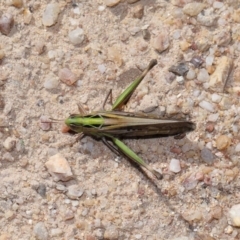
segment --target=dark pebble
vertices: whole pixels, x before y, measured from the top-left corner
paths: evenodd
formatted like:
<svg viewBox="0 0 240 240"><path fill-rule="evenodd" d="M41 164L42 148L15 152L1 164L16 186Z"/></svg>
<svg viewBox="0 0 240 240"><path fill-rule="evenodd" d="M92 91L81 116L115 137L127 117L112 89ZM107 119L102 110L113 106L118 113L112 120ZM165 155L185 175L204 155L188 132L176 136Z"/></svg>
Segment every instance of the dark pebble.
<svg viewBox="0 0 240 240"><path fill-rule="evenodd" d="M189 70L189 69L186 63L184 62L179 63L178 65L174 65L169 68L169 72L171 72L179 76L184 76Z"/></svg>

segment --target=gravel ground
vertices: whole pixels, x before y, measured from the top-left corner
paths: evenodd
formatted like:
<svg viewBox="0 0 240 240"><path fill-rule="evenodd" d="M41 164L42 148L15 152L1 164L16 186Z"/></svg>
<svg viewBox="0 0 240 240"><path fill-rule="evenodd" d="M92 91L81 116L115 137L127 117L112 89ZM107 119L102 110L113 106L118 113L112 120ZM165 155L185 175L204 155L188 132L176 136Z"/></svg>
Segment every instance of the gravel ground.
<svg viewBox="0 0 240 240"><path fill-rule="evenodd" d="M239 121L240 68L239 64L240 40L240 4L238 0L217 1L165 0L94 0L58 1L8 0L0 2L0 126L0 236L0 240L19 239L80 239L89 240L102 239L185 240L240 239L240 229L239 158L240 154ZM87 136L76 142L76 136L64 133L63 120L73 113L78 113L77 104L81 103L88 112L100 110L107 93L112 88L114 98L120 94L133 79L141 73L152 59L157 59L158 63L141 83L127 105L124 111L154 113L172 118L178 115L196 123L196 130L181 139L167 138L123 140L152 167L163 172L163 179L159 180L126 159L115 155L100 141ZM48 123L49 118L58 119L53 123Z"/></svg>

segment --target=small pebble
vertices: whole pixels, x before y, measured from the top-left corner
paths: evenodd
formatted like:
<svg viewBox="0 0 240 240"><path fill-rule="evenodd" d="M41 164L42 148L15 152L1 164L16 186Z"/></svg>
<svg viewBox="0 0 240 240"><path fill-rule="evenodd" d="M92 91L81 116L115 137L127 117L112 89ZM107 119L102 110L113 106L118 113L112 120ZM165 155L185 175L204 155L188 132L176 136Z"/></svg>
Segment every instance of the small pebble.
<svg viewBox="0 0 240 240"><path fill-rule="evenodd" d="M51 3L47 5L42 17L42 21L43 25L48 27L53 25L56 24L57 20L58 20L58 16L60 12L60 8L58 3Z"/></svg>
<svg viewBox="0 0 240 240"><path fill-rule="evenodd" d="M179 46L183 52L187 51L191 45L190 43L185 40L183 40L179 42Z"/></svg>
<svg viewBox="0 0 240 240"><path fill-rule="evenodd" d="M235 204L237 205L233 205L229 211L229 215L231 223L231 225L236 227L240 227L240 204Z"/></svg>
<svg viewBox="0 0 240 240"><path fill-rule="evenodd" d="M180 161L177 159L171 159L169 166L169 171L176 173L180 172L181 170Z"/></svg>
<svg viewBox="0 0 240 240"><path fill-rule="evenodd" d="M77 29L70 31L68 35L70 42L74 45L78 45L82 43L84 41L85 37L84 32L82 28L77 28Z"/></svg>
<svg viewBox="0 0 240 240"><path fill-rule="evenodd" d="M64 185L60 184L56 184L56 189L59 191L65 192L66 191L66 187Z"/></svg>
<svg viewBox="0 0 240 240"><path fill-rule="evenodd" d="M210 27L215 25L216 23L217 18L218 20L218 15L215 15L212 9L208 11L208 9L204 10L206 11L200 12L197 16L197 21L203 26Z"/></svg>
<svg viewBox="0 0 240 240"><path fill-rule="evenodd" d="M181 31L178 29L174 31L172 37L175 39L179 39L181 36Z"/></svg>
<svg viewBox="0 0 240 240"><path fill-rule="evenodd" d="M29 8L25 8L24 11L23 15L24 17L24 23L26 24L30 24L30 23L32 19L33 15Z"/></svg>
<svg viewBox="0 0 240 240"><path fill-rule="evenodd" d="M182 76L178 76L177 75L176 80L179 84L183 84L184 82L184 77Z"/></svg>
<svg viewBox="0 0 240 240"><path fill-rule="evenodd" d="M40 183L37 189L38 194L42 197L45 198L46 196L46 185L41 183Z"/></svg>
<svg viewBox="0 0 240 240"><path fill-rule="evenodd" d="M8 151L11 151L15 148L16 144L16 140L14 138L10 137L8 137L3 143L4 148Z"/></svg>
<svg viewBox="0 0 240 240"><path fill-rule="evenodd" d="M133 10L133 17L136 18L141 19L143 17L144 13L144 9L143 5L138 5L134 7Z"/></svg>
<svg viewBox="0 0 240 240"><path fill-rule="evenodd" d="M59 82L56 77L55 75L51 74L49 74L46 78L43 85L45 89L49 90L56 89L58 88Z"/></svg>
<svg viewBox="0 0 240 240"><path fill-rule="evenodd" d="M192 80L196 78L196 74L194 70L191 68L190 68L186 75L186 77L188 80Z"/></svg>
<svg viewBox="0 0 240 240"><path fill-rule="evenodd" d="M73 85L77 80L77 77L70 69L66 68L62 68L64 69L60 69L58 75L61 81L69 86Z"/></svg>
<svg viewBox="0 0 240 240"><path fill-rule="evenodd" d="M104 73L106 70L106 68L104 64L100 64L99 66L98 64L98 70L102 73Z"/></svg>
<svg viewBox="0 0 240 240"><path fill-rule="evenodd" d="M223 96L219 104L220 109L223 110L228 110L233 106L233 102L232 98L233 97Z"/></svg>
<svg viewBox="0 0 240 240"><path fill-rule="evenodd" d="M233 233L233 227L232 226L228 226L224 229L224 233L228 234L228 235Z"/></svg>
<svg viewBox="0 0 240 240"><path fill-rule="evenodd" d="M216 1L214 1L213 4L213 8L218 9L222 8L224 6L224 2Z"/></svg>
<svg viewBox="0 0 240 240"><path fill-rule="evenodd" d="M240 152L240 143L238 143L235 148L235 152Z"/></svg>
<svg viewBox="0 0 240 240"><path fill-rule="evenodd" d="M207 122L206 127L206 131L210 133L214 131L214 128L215 124L211 122Z"/></svg>
<svg viewBox="0 0 240 240"><path fill-rule="evenodd" d="M213 93L211 97L212 98L212 102L216 103L220 103L222 99L222 96L219 95L215 93Z"/></svg>
<svg viewBox="0 0 240 240"><path fill-rule="evenodd" d="M216 122L218 120L219 116L219 114L217 113L215 114L210 114L208 117L208 121L211 122Z"/></svg>
<svg viewBox="0 0 240 240"><path fill-rule="evenodd" d="M198 180L197 180L195 175L193 173L192 175L188 177L183 181L183 185L186 190L190 190L194 189L197 185L198 184Z"/></svg>
<svg viewBox="0 0 240 240"><path fill-rule="evenodd" d="M12 15L7 13L3 15L0 18L0 32L5 35L8 35L10 32L14 24L14 20Z"/></svg>
<svg viewBox="0 0 240 240"><path fill-rule="evenodd" d="M195 89L193 92L193 96L195 97L199 97L201 93L199 89Z"/></svg>
<svg viewBox="0 0 240 240"><path fill-rule="evenodd" d="M57 237L63 234L63 230L59 228L53 228L55 229L51 229L50 232L51 237Z"/></svg>
<svg viewBox="0 0 240 240"><path fill-rule="evenodd" d="M164 31L158 35L158 36L153 39L153 48L160 53L166 50L170 46L168 33L165 31Z"/></svg>
<svg viewBox="0 0 240 240"><path fill-rule="evenodd" d="M205 68L201 68L203 69L200 69L197 76L197 80L200 82L205 82L209 81L209 77L210 78L208 73L206 69Z"/></svg>
<svg viewBox="0 0 240 240"><path fill-rule="evenodd" d="M148 29L144 29L142 32L143 39L147 41L149 41L151 37L151 35Z"/></svg>
<svg viewBox="0 0 240 240"><path fill-rule="evenodd" d="M212 65L214 61L214 56L213 55L209 55L208 57L207 55L205 62L206 62L206 66L212 66Z"/></svg>
<svg viewBox="0 0 240 240"><path fill-rule="evenodd" d="M65 214L64 219L65 221L70 220L74 218L74 212L72 211L67 211Z"/></svg>
<svg viewBox="0 0 240 240"><path fill-rule="evenodd" d="M183 8L184 15L185 14L193 17L194 16L198 15L205 7L205 4L203 3L194 2L190 3L187 3Z"/></svg>
<svg viewBox="0 0 240 240"><path fill-rule="evenodd" d="M67 161L62 155L58 153L50 157L48 161L45 164L49 172L53 177L55 181L59 181L59 180L63 181L67 181L71 179L73 176L71 169L68 162Z"/></svg>
<svg viewBox="0 0 240 240"><path fill-rule="evenodd" d="M80 198L83 194L84 190L83 192L82 186L81 188L79 185L72 185L67 188L68 192L67 190L67 195L69 198L75 200L73 199L77 199Z"/></svg>
<svg viewBox="0 0 240 240"><path fill-rule="evenodd" d="M224 135L219 135L221 136L217 137L216 142L216 146L218 150L225 150L230 146L231 142L230 138L228 136Z"/></svg>
<svg viewBox="0 0 240 240"><path fill-rule="evenodd" d="M190 64L191 62L193 64L195 68L199 68L203 63L204 62L202 58L199 56L195 56L190 60Z"/></svg>
<svg viewBox="0 0 240 240"><path fill-rule="evenodd" d="M176 65L174 65L169 68L169 72L171 72L179 76L183 76L187 73L189 69L186 63L184 62L182 62Z"/></svg>
<svg viewBox="0 0 240 240"><path fill-rule="evenodd" d="M106 6L101 5L98 7L98 11L102 12L103 11L106 9Z"/></svg>
<svg viewBox="0 0 240 240"><path fill-rule="evenodd" d="M192 223L193 221L195 222L199 222L203 217L201 209L198 208L194 210L193 211L190 207L189 209L186 209L183 213L182 211L182 216L187 222Z"/></svg>
<svg viewBox="0 0 240 240"><path fill-rule="evenodd" d="M199 105L200 107L210 112L215 112L215 107L210 103L204 100L200 102Z"/></svg>
<svg viewBox="0 0 240 240"><path fill-rule="evenodd" d="M176 75L171 72L167 72L165 75L165 79L167 83L171 83L176 79Z"/></svg>
<svg viewBox="0 0 240 240"><path fill-rule="evenodd" d="M47 131L50 130L51 126L51 120L46 116L41 116L40 119L40 127L43 131Z"/></svg>
<svg viewBox="0 0 240 240"><path fill-rule="evenodd" d="M215 219L221 219L223 213L222 208L222 207L218 205L214 207L211 211L212 217Z"/></svg>
<svg viewBox="0 0 240 240"><path fill-rule="evenodd" d="M115 6L119 3L120 3L121 0L106 0L104 1L106 6L111 7Z"/></svg>
<svg viewBox="0 0 240 240"><path fill-rule="evenodd" d="M34 229L33 230L35 235L38 240L48 240L49 238L48 232L43 222L38 222L34 227Z"/></svg>
<svg viewBox="0 0 240 240"><path fill-rule="evenodd" d="M212 164L214 160L214 156L211 151L212 150L208 150L210 149L204 147L201 151L201 157L205 163L210 164Z"/></svg>

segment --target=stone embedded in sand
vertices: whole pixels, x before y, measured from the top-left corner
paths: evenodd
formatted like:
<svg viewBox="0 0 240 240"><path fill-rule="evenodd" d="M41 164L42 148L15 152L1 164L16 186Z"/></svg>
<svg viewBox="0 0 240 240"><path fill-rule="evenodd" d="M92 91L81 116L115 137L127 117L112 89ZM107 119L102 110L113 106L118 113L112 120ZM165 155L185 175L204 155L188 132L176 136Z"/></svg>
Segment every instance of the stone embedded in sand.
<svg viewBox="0 0 240 240"><path fill-rule="evenodd" d="M61 154L57 153L49 158L49 162L48 160L45 164L50 174L53 176L55 182L56 181L66 181L70 180L73 176L71 169L67 161Z"/></svg>
<svg viewBox="0 0 240 240"><path fill-rule="evenodd" d="M43 25L49 27L55 24L56 24L57 20L58 20L58 16L60 12L60 8L58 3L52 3L47 5L45 10L43 14L42 21Z"/></svg>

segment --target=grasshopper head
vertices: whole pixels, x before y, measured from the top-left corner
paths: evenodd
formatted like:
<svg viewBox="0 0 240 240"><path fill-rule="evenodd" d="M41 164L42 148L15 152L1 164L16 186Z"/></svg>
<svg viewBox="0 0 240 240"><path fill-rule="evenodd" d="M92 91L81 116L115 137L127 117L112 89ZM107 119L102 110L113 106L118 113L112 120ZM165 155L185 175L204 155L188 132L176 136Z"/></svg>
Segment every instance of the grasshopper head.
<svg viewBox="0 0 240 240"><path fill-rule="evenodd" d="M82 116L78 114L73 114L69 116L65 121L65 123L72 131L77 132L82 132L83 123L82 122Z"/></svg>

